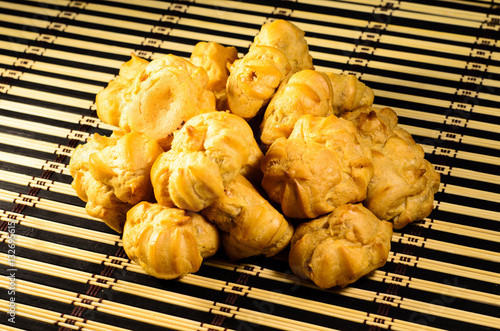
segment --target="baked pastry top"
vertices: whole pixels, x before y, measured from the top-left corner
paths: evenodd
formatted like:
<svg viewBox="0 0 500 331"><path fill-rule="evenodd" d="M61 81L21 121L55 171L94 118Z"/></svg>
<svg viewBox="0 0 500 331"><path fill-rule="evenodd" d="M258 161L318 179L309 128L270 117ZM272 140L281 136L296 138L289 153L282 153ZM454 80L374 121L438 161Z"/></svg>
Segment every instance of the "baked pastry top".
<svg viewBox="0 0 500 331"><path fill-rule="evenodd" d="M230 259L235 260L257 255L274 256L288 246L294 231L292 224L288 222L282 214L272 206L244 176L238 175L225 189L224 194L208 207L201 211L202 215L215 224L221 231L222 243L226 253Z"/></svg>
<svg viewBox="0 0 500 331"><path fill-rule="evenodd" d="M128 209L138 202L144 200L149 200L153 198L153 191L150 179L150 170L153 163L163 150L156 142L142 135L133 132L125 134L117 132L109 137L94 134L86 143L78 146L73 153L69 166L70 173L73 177L72 186L83 201L87 202L86 207L87 213L91 216L101 219L112 228L118 232L122 232L123 225L125 221L125 215Z"/></svg>
<svg viewBox="0 0 500 331"><path fill-rule="evenodd" d="M392 220L395 229L399 229L411 222L425 218L430 214L433 208L434 194L439 190L440 177L431 164L426 160L423 148L417 144L409 133L398 125L398 119L396 113L390 108L379 108L363 107L351 112L346 113L342 116L348 119L356 125L363 145L371 149L372 159L374 170L374 175L367 188L367 197L364 203L380 220Z"/></svg>
<svg viewBox="0 0 500 331"><path fill-rule="evenodd" d="M330 78L333 94L332 102L335 115L339 116L346 111L351 111L364 106L372 106L374 99L374 94L372 89L359 80L354 75L346 74L338 74L330 72L324 73Z"/></svg>
<svg viewBox="0 0 500 331"><path fill-rule="evenodd" d="M291 75L283 81L267 106L263 119L260 125L260 139L264 145L269 146L279 137L283 137L288 138L298 118L305 114L310 114L316 116L328 116L333 114L332 97L332 89L329 78L324 73L310 69L306 69Z"/></svg>
<svg viewBox="0 0 500 331"><path fill-rule="evenodd" d="M279 204L285 216L296 218L315 218L323 214L330 212L336 207L343 204L359 202L365 199L367 186L373 174L373 168L370 158L370 151L362 146L358 140L354 125L350 122L332 115L325 117L318 117L310 115L303 115L297 122L289 138L278 138L270 147L265 155L261 165L263 175L262 186L271 200Z"/></svg>
<svg viewBox="0 0 500 331"><path fill-rule="evenodd" d="M318 286L322 288L328 288L336 286L344 287L385 264L391 247L392 227L390 222L380 220L361 204L346 204L337 207L329 214L302 224L298 226L292 239L289 257L290 267L295 274L305 279L309 278Z"/></svg>
<svg viewBox="0 0 500 331"><path fill-rule="evenodd" d="M175 131L179 130L188 119L194 116L207 111L215 111L216 107L214 93L207 89L208 76L205 70L180 57L170 54L151 61L135 79L125 95L126 103L122 111L119 124L121 129L126 132L132 131L144 134L150 138L156 140L165 150L169 149Z"/></svg>
<svg viewBox="0 0 500 331"><path fill-rule="evenodd" d="M226 85L229 110L247 120L253 118L269 101L282 81L290 74L305 69L313 69L312 58L309 52L307 43L304 37L304 32L290 22L283 20L276 20L269 23L264 24L251 45L247 54L235 61L230 67L230 74Z"/></svg>
<svg viewBox="0 0 500 331"><path fill-rule="evenodd" d="M291 71L290 66L285 54L280 50L272 47L264 46L258 46L246 53L244 57L234 62L230 68L230 74L227 83L227 104L230 111L235 114L243 118L248 120L254 117L258 112L270 99L284 78Z"/></svg>
<svg viewBox="0 0 500 331"><path fill-rule="evenodd" d="M226 85L229 74L229 67L234 61L238 59L238 53L236 48L232 46L227 47L215 42L198 42L195 46L190 57L190 62L197 66L203 67L207 73L209 79L206 88L214 93L216 100L216 108L221 111L227 110L227 104Z"/></svg>
<svg viewBox="0 0 500 331"><path fill-rule="evenodd" d="M151 177L156 199L165 206L175 206L189 210L198 211L206 207L223 194L223 190L238 174L243 173L251 178L259 175L253 172L259 170L259 165L263 155L253 136L253 131L246 121L240 117L227 112L210 112L195 116L186 122L182 128L174 134L171 149L160 156L152 167Z"/></svg>
<svg viewBox="0 0 500 331"><path fill-rule="evenodd" d="M97 115L105 123L118 127L123 107L126 103L125 96L133 81L137 75L139 75L149 62L146 60L132 54L131 55L131 59L120 66L119 75L109 82L107 86L97 93L95 102Z"/></svg>
<svg viewBox="0 0 500 331"><path fill-rule="evenodd" d="M353 75L342 75L306 69L293 74L284 80L267 106L260 128L261 142L268 147L279 137L288 137L299 117L306 114L325 117L333 114L338 116L344 112L352 110L362 106L371 106L374 99L373 91Z"/></svg>
<svg viewBox="0 0 500 331"><path fill-rule="evenodd" d="M123 233L123 247L129 258L140 265L148 274L158 278L167 279L179 278L187 274L198 271L204 258L214 255L218 249L220 242L217 228L202 216L196 213L174 208L164 207L155 203L141 202L128 211Z"/></svg>
<svg viewBox="0 0 500 331"><path fill-rule="evenodd" d="M250 50L259 46L266 46L281 50L285 55L288 60L292 72L296 72L305 69L313 69L313 59L309 52L309 48L305 36L305 32L294 24L286 20L278 19L273 21L263 24L259 32L255 37L253 42L250 47Z"/></svg>
<svg viewBox="0 0 500 331"><path fill-rule="evenodd" d="M153 198L153 192L150 180L150 170L155 160L163 151L159 144L143 135L133 132L125 134L112 145L96 151L89 156L89 169L92 176L96 179L113 188L114 193L120 200L131 204L135 204L143 200L149 200Z"/></svg>

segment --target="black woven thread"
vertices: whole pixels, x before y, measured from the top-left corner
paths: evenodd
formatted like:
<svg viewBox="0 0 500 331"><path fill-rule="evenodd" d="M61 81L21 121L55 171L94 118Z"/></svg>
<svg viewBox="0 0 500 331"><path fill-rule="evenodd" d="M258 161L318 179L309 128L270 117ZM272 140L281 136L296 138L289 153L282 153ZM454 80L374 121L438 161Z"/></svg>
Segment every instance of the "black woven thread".
<svg viewBox="0 0 500 331"><path fill-rule="evenodd" d="M90 296L96 298L95 301L99 302L103 300L97 296L102 291L103 287L93 284L91 284L85 293L86 296ZM107 277L111 277L116 269L116 267L110 265L106 265L104 269L101 271L100 276ZM75 306L70 315L76 317L82 317L82 316L88 308L81 306ZM119 247L117 251L114 256L121 258L127 258L127 256L123 248L124 247ZM72 325L77 321L69 317L63 323ZM73 329L63 326L59 327L59 331L70 331ZM90 305L92 304L93 300L85 299L83 303ZM121 264L121 261L113 259L110 264ZM104 281L98 280L98 282L106 283ZM80 293L76 296L79 297Z"/></svg>

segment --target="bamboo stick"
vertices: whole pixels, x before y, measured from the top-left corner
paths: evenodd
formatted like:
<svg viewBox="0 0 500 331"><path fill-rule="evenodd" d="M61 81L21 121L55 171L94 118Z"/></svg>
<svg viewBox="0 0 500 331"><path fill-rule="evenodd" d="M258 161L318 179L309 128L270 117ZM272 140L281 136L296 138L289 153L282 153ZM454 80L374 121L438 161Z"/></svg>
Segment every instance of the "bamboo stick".
<svg viewBox="0 0 500 331"><path fill-rule="evenodd" d="M392 240L396 242L404 243L428 248L459 255L496 262L500 262L500 253L492 251L465 246L422 237L394 232Z"/></svg>
<svg viewBox="0 0 500 331"><path fill-rule="evenodd" d="M426 218L421 222L413 223L417 226L434 229L459 235L490 241L496 242L500 242L500 235L497 231L486 229L479 227L468 226L434 219L430 219Z"/></svg>
<svg viewBox="0 0 500 331"><path fill-rule="evenodd" d="M376 270L367 277L367 278L385 283L390 283L404 286L417 289L421 291L434 293L443 295L481 303L489 305L498 306L500 305L500 296L494 294L477 291L460 287L425 280L412 277L411 278L396 274L389 273ZM462 313L458 311L456 318L460 317Z"/></svg>
<svg viewBox="0 0 500 331"><path fill-rule="evenodd" d="M382 271L376 271L367 277L377 281L397 284L403 286L418 288L418 290L437 293L449 296L458 297L493 305L500 305L500 297L497 295L457 287L409 277L403 275L383 273ZM472 321L479 324L492 327L500 322L499 318L494 318L475 314L449 308L443 308L436 306L442 311L438 316L453 318L465 322ZM296 280L286 277L282 274L258 266L254 266L257 271L241 267L237 268L239 272L243 272L262 277L280 281L298 284ZM369 301L375 300L373 296L386 295L364 290L358 290L353 287L346 287L348 288L329 290L340 295L348 295ZM432 308L430 304L417 301L413 301L401 297L396 306L401 308L405 308L407 302L412 305L406 309L414 309L425 305L426 309L416 309L422 313L433 314L436 307ZM222 267L228 269L228 263L222 263ZM306 282L299 282L303 286L308 286ZM211 261L214 266L218 264ZM356 292L355 296L351 294ZM279 303L283 300L280 298ZM314 287L314 285L309 286Z"/></svg>
<svg viewBox="0 0 500 331"><path fill-rule="evenodd" d="M44 160L26 156L9 153L4 152L0 151L0 158L2 161L17 165L25 166L38 169L44 170L48 170L67 175L70 175L69 171L66 164L62 163L54 162L48 160Z"/></svg>
<svg viewBox="0 0 500 331"><path fill-rule="evenodd" d="M78 139L84 141L91 135L86 132L77 131L45 124L12 118L1 116L0 115L0 119L3 125L9 126L15 128L20 128L39 133L65 138L71 138ZM37 140L33 139L27 138L2 133L2 140L7 142L15 137L31 143ZM51 146L55 146L60 147L57 144L40 141L39 145ZM56 149L55 147L52 148Z"/></svg>
<svg viewBox="0 0 500 331"><path fill-rule="evenodd" d="M23 103L15 102L8 100L0 99L0 107L10 111L18 113L35 115L50 119L55 119L71 123L78 123L82 116L77 114L68 113L68 112L54 110L44 107L37 106Z"/></svg>
<svg viewBox="0 0 500 331"><path fill-rule="evenodd" d="M67 235L71 234L72 236L87 240L90 240L116 246L123 246L119 234L114 234L104 233L92 230L70 225L60 223L35 217L25 215L11 212L0 209L0 220L8 222L14 222L21 225L37 229L43 229L46 231Z"/></svg>
<svg viewBox="0 0 500 331"><path fill-rule="evenodd" d="M34 187L49 191L55 192L67 195L76 196L74 189L69 184L61 183L55 181L37 177L6 171L0 169L0 180L3 181L23 185L30 187Z"/></svg>
<svg viewBox="0 0 500 331"><path fill-rule="evenodd" d="M93 100L87 100L75 97L65 96L54 93L39 91L31 89L18 86L12 86L9 90L9 94L24 97L28 96L32 99L43 101L50 100L53 102L58 103L64 105L70 105L84 109L88 109L93 105ZM46 53L57 53L58 51L47 50ZM47 56L51 56L50 54L46 54Z"/></svg>
<svg viewBox="0 0 500 331"><path fill-rule="evenodd" d="M89 93L94 94L98 93L102 88L101 86L78 82L57 78L26 72L21 74L19 80L35 83L48 86L57 87L62 87L76 91Z"/></svg>
<svg viewBox="0 0 500 331"><path fill-rule="evenodd" d="M84 218L95 221L102 222L102 220L92 217L88 215L83 207L71 205L60 202L53 201L46 199L24 194L21 194L1 189L0 190L0 200L8 201L14 204L20 204L43 209L51 211L56 211L63 214Z"/></svg>

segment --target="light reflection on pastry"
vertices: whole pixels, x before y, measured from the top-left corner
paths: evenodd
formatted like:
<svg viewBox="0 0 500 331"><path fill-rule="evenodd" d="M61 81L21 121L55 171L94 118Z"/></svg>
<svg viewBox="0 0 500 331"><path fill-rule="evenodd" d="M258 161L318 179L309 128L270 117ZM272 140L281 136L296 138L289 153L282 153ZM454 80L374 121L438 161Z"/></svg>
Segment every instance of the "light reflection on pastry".
<svg viewBox="0 0 500 331"><path fill-rule="evenodd" d="M222 243L226 253L230 259L235 260L257 255L273 256L283 250L289 243L293 234L293 226L263 197L245 177L239 174L225 189L224 195L201 212L209 220L215 224L221 231Z"/></svg>
<svg viewBox="0 0 500 331"><path fill-rule="evenodd" d="M271 145L262 162L261 167L263 174L262 186L267 193L270 199L279 204L285 216L296 218L314 218L331 211L336 207L343 204L359 202L366 198L366 188L373 174L373 167L370 160L369 150L364 148L358 141L354 125L350 122L332 115L328 117L317 117L310 115L303 115L297 122L289 138L279 138Z"/></svg>
<svg viewBox="0 0 500 331"><path fill-rule="evenodd" d="M133 205L119 200L114 193L113 188L93 178L90 172L77 172L72 183L72 187L73 187L82 201L86 202L85 209L88 215L99 219L116 232L121 233L126 219L126 214Z"/></svg>
<svg viewBox="0 0 500 331"><path fill-rule="evenodd" d="M301 70L283 81L276 93L272 98L267 107L260 127L262 144L269 146L279 137L288 137L293 129L294 125L300 116L306 114L321 116L337 115L365 105L371 106L374 99L373 91L353 75L342 75L331 73L325 73L314 70Z"/></svg>
<svg viewBox="0 0 500 331"><path fill-rule="evenodd" d="M333 103L334 114L338 116L347 111L351 111L362 106L372 106L374 99L374 94L372 89L359 80L353 75L336 74L327 71L326 74L330 79L333 93Z"/></svg>
<svg viewBox="0 0 500 331"><path fill-rule="evenodd" d="M198 211L208 206L223 194L223 189L239 174L243 174L250 178L260 178L260 172L259 165L263 155L254 139L252 130L248 123L240 117L226 112L210 112L193 117L187 121L180 131L175 133L174 139L170 150L162 154L153 165L151 172L151 179L157 201L166 206L176 206L183 209Z"/></svg>
<svg viewBox="0 0 500 331"><path fill-rule="evenodd" d="M300 117L305 114L310 114L316 116L328 116L333 114L332 99L332 89L329 78L324 74L318 71L308 69L297 72L283 81L276 93L268 104L260 127L261 133L260 139L264 145L270 146L276 139L281 137L288 138L295 124Z"/></svg>
<svg viewBox="0 0 500 331"><path fill-rule="evenodd" d="M227 82L227 98L228 108L235 114L243 118L248 120L254 117L258 112L269 100L275 92L281 82L290 71L288 60L285 55L281 50L265 46L253 47L242 59L236 60L230 68L230 75Z"/></svg>
<svg viewBox="0 0 500 331"><path fill-rule="evenodd" d="M155 141L133 132L125 134L117 132L109 137L94 134L86 143L78 146L73 153L69 166L70 173L73 177L72 186L83 201L87 202L86 209L89 215L101 219L117 232L121 232L124 223L126 211L139 201L152 199L153 191L150 179L150 170L153 163L163 151Z"/></svg>
<svg viewBox="0 0 500 331"><path fill-rule="evenodd" d="M290 74L305 69L313 69L312 58L309 52L307 43L304 37L304 32L290 22L283 20L278 20L264 24L251 45L248 52L243 58L236 60L230 68L230 73L227 83L227 88L228 107L231 112L248 120L254 117L269 101L282 81Z"/></svg>
<svg viewBox="0 0 500 331"><path fill-rule="evenodd" d="M75 149L69 164L73 188L84 202L88 214L101 220L118 232L124 231L123 242L127 255L153 276L166 279L178 278L198 270L203 259L215 254L221 241L229 258L235 260L257 255L274 256L291 243L289 261L293 272L304 278L311 278L319 287L345 286L384 264L387 258L393 228L399 229L411 222L427 217L433 208L434 194L438 191L440 178L410 134L399 126L397 114L390 108L373 108L374 92L354 76L315 71L304 32L289 21L278 19L263 25L244 56L239 59L236 47L225 47L215 42L199 42L194 48L189 60L170 54L149 62L134 55L120 67L120 73L96 97L97 114L103 122L119 127L123 132L114 132L109 138L97 134ZM296 231L286 217L302 223ZM259 135L262 145L258 145L253 135ZM280 204L279 212L272 204Z"/></svg>
<svg viewBox="0 0 500 331"><path fill-rule="evenodd" d="M127 103L123 108L119 125L126 132L132 131L144 134L150 138L156 140L165 150L169 149L175 131L179 130L188 119L203 112L215 111L215 98L213 92L207 89L208 76L205 70L180 57L170 54L151 61L135 79L130 88L124 96Z"/></svg>
<svg viewBox="0 0 500 331"><path fill-rule="evenodd" d="M132 54L130 60L122 64L119 71L119 75L109 82L107 86L96 94L96 111L99 118L105 123L118 127L123 107L126 103L124 95L131 85L136 76L138 76L150 61L145 60Z"/></svg>
<svg viewBox="0 0 500 331"><path fill-rule="evenodd" d="M211 91L213 91L216 99L216 108L221 111L227 110L227 104L226 85L229 74L229 70L228 68L238 57L238 53L236 48L231 46L226 47L216 42L198 42L195 46L190 57L190 62L197 66L203 67L207 73L209 79L206 88Z"/></svg>
<svg viewBox="0 0 500 331"><path fill-rule="evenodd" d="M128 211L123 233L123 247L129 258L140 265L148 274L158 278L167 279L179 278L191 273L198 271L204 258L208 258L216 253L219 247L219 235L216 226L209 222L202 216L196 213L174 208L164 207L155 203L141 202Z"/></svg>
<svg viewBox="0 0 500 331"><path fill-rule="evenodd" d="M263 24L259 32L255 37L250 49L260 46L266 46L275 48L281 50L285 55L289 62L292 72L296 72L305 69L313 69L313 59L309 52L309 48L305 37L305 32L292 22L282 19L279 19Z"/></svg>
<svg viewBox="0 0 500 331"><path fill-rule="evenodd" d="M134 132L130 132L118 139L115 144L96 151L89 156L89 169L92 176L96 179L113 188L114 193L120 200L131 204L135 204L143 200L149 200L153 198L153 192L150 180L150 170L155 160L163 151L159 144L143 135Z"/></svg>
<svg viewBox="0 0 500 331"><path fill-rule="evenodd" d="M330 288L335 286L344 287L385 264L391 247L392 227L391 222L381 221L366 208L359 204L347 204L338 207L329 214L302 224L298 226L292 239L289 260L290 266L293 272L300 277L311 280L321 288Z"/></svg>
<svg viewBox="0 0 500 331"><path fill-rule="evenodd" d="M392 220L395 229L400 229L409 223L427 217L433 209L434 194L439 190L440 177L431 164L426 160L423 148L417 144L409 133L398 126L398 119L395 112L390 108L373 108L365 107L349 113L344 113L344 117L352 121L357 127L364 145L371 149L374 168L374 175L368 186L365 204L376 216L383 220Z"/></svg>

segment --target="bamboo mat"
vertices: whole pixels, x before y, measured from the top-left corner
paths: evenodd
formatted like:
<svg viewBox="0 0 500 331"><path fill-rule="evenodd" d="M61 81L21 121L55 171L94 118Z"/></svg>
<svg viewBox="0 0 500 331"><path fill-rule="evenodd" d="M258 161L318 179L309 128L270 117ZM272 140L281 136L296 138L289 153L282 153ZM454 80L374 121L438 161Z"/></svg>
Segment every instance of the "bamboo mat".
<svg viewBox="0 0 500 331"><path fill-rule="evenodd" d="M500 328L500 63L499 42L500 14L498 1L419 1L363 0L324 1L318 0L230 1L192 0L173 3L147 0L81 1L53 0L35 1L0 1L0 329L5 330L406 330L488 330ZM199 272L177 281L163 281L148 276L125 256L120 237L101 222L86 215L84 207L71 188L67 165L73 149L95 132L107 135L113 128L96 119L94 97L118 73L118 67L134 53L150 60L171 53L187 58L197 41L212 41L235 46L243 55L264 22L282 17L304 29L316 69L355 75L375 91L375 105L392 107L398 113L400 124L412 134L441 175L442 183L435 197L435 209L429 217L394 233L389 260L385 266L344 289L322 290L292 275L284 255L270 259L254 258L232 264L221 255L205 261Z"/></svg>

